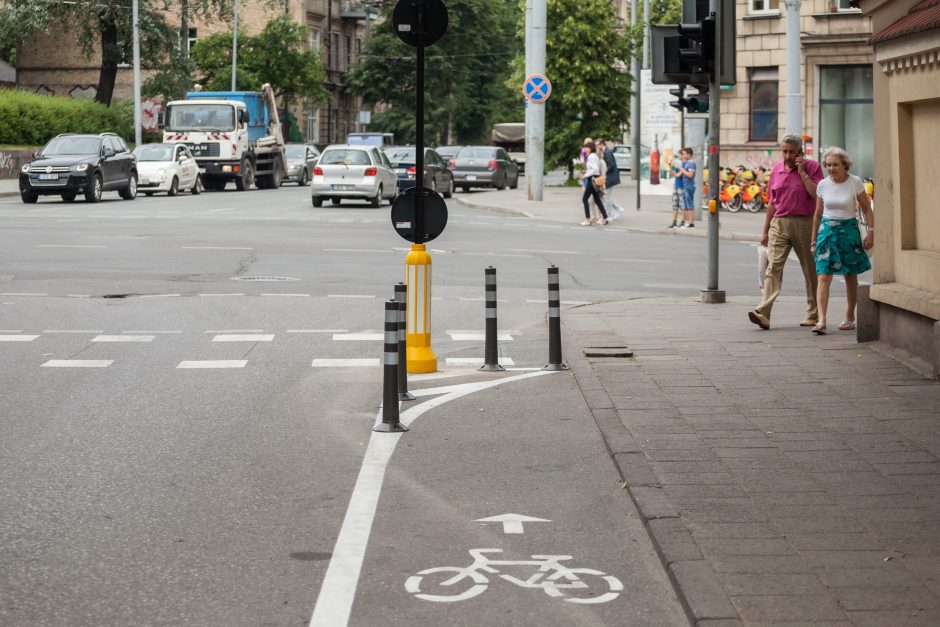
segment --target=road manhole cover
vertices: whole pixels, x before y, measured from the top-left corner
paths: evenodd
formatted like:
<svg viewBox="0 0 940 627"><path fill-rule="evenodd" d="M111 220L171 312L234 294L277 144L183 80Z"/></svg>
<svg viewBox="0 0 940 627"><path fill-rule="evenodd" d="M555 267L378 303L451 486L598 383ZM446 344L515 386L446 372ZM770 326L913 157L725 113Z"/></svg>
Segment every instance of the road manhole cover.
<svg viewBox="0 0 940 627"><path fill-rule="evenodd" d="M231 280L257 282L277 282L298 281L298 278L274 276L241 276L237 277L231 277Z"/></svg>

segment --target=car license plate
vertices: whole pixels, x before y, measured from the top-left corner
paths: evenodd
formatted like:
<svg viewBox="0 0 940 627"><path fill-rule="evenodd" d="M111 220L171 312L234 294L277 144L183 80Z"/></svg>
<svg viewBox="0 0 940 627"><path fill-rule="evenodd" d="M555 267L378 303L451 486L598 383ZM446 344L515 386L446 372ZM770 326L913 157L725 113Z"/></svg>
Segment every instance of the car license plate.
<svg viewBox="0 0 940 627"><path fill-rule="evenodd" d="M57 173L41 173L38 177L39 180L58 180L59 177Z"/></svg>
<svg viewBox="0 0 940 627"><path fill-rule="evenodd" d="M476 175L467 175L467 180L472 181L478 180L477 179Z"/></svg>
<svg viewBox="0 0 940 627"><path fill-rule="evenodd" d="M147 185L150 183L150 179L147 177L141 177L139 180L139 184L142 185Z"/></svg>
<svg viewBox="0 0 940 627"><path fill-rule="evenodd" d="M354 189L353 185L335 184L331 186L331 191L350 191Z"/></svg>

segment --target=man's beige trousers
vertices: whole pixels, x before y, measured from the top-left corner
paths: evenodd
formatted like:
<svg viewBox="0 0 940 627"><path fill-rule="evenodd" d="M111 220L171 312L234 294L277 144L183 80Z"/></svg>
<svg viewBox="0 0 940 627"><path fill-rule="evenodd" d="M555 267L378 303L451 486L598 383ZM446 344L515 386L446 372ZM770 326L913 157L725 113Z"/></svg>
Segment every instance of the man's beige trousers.
<svg viewBox="0 0 940 627"><path fill-rule="evenodd" d="M812 216L800 217L792 216L774 217L770 225L768 248L768 265L763 288L762 301L754 311L770 320L772 306L780 292L784 268L790 251L794 251L800 263L805 281L808 308L806 318L815 321L818 317L816 297L817 279L814 260L810 248L814 238L812 231Z"/></svg>

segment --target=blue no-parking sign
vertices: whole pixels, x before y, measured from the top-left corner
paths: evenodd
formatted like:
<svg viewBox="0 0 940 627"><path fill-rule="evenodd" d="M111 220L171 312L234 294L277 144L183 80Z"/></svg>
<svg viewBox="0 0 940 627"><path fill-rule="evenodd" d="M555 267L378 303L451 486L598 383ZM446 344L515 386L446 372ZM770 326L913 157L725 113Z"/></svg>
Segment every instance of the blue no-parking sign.
<svg viewBox="0 0 940 627"><path fill-rule="evenodd" d="M543 75L533 75L526 78L523 87L523 91L526 99L533 103L544 103L550 96L552 89L551 82Z"/></svg>

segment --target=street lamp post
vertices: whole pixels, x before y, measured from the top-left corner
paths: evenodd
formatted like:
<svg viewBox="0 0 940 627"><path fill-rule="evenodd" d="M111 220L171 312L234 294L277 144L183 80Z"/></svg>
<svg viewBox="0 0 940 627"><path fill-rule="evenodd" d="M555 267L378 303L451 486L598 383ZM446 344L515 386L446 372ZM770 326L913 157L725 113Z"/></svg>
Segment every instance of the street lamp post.
<svg viewBox="0 0 940 627"><path fill-rule="evenodd" d="M233 34L232 57L232 65L231 88L232 92L236 91L236 79L237 57L238 35L238 0L234 0L234 23Z"/></svg>

